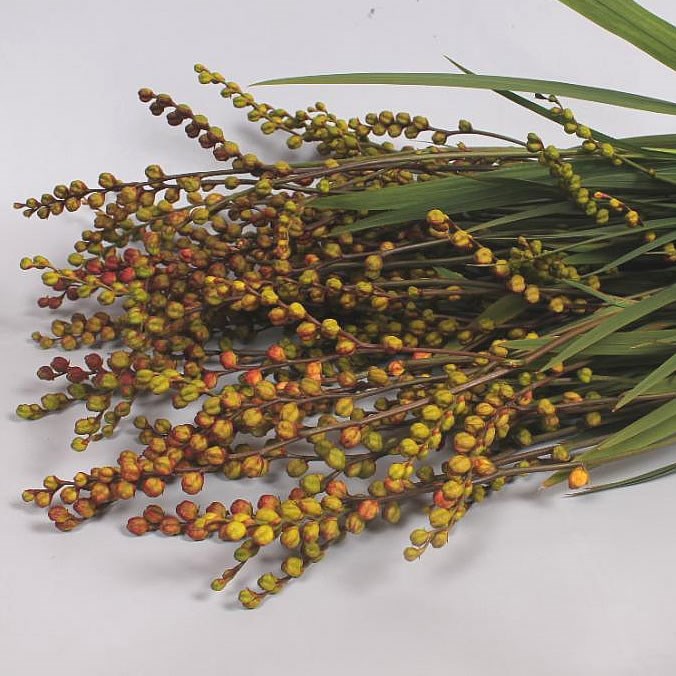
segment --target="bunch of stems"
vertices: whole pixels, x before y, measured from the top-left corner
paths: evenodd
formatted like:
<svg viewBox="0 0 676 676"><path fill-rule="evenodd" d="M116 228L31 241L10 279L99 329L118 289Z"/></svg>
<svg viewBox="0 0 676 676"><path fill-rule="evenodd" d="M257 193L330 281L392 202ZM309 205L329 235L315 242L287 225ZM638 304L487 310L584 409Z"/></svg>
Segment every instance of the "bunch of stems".
<svg viewBox="0 0 676 676"><path fill-rule="evenodd" d="M33 420L74 407L87 410L75 423L71 448L82 453L91 443L115 435L120 423L132 416L141 448L122 450L115 464L91 468L66 479L51 475L22 497L44 509L59 531L70 531L140 493L155 500L175 481L190 498L199 494L207 480L223 482L262 477L282 467L295 483L290 492L262 494L257 503L232 498L202 506L187 498L171 513L154 503L128 522L129 531L235 542L234 561L211 584L221 591L264 548L279 540L286 551L279 570L261 574L257 588L242 588L238 598L251 609L322 559L334 544L364 531L376 519L396 524L406 509L422 510L423 519L403 553L409 561L446 544L454 526L475 505L523 474L546 472L549 485L566 478L573 489L588 485L590 468L668 443L676 432L675 343L675 157L623 139L614 144L581 123L553 96L549 113L581 142L569 150L548 146L534 132L523 140L475 128L464 119L453 129L434 126L424 116L386 111L344 121L319 103L294 113L259 102L233 82L199 65L199 82L215 86L267 134L285 133L289 149L316 144L317 161L271 163L243 150L205 117L166 95L142 88L139 98L221 161L224 168L167 175L159 165L147 166L145 180L128 182L103 172L95 188L78 179L14 206L41 219L89 208L94 226L82 233L64 266L40 256L22 259L23 269L39 269L48 291L38 305L58 314L49 332L32 335L42 349L88 350L82 361L60 353L37 371L40 380L64 382L63 387L17 409L20 417ZM153 395L191 413L179 422L143 416L143 405ZM65 306L97 299L98 312L62 314ZM508 145L471 146L471 140L487 137ZM418 144L397 146L385 136Z"/></svg>

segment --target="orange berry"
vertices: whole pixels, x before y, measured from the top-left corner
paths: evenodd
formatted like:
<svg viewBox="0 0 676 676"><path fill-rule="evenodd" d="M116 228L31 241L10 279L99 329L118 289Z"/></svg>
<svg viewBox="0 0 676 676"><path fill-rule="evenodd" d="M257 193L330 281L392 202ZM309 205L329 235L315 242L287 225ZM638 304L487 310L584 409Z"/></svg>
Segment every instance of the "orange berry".
<svg viewBox="0 0 676 676"><path fill-rule="evenodd" d="M195 471L193 472L188 472L184 474L181 480L181 487L184 492L190 495L194 495L200 492L204 484L204 475L200 472Z"/></svg>
<svg viewBox="0 0 676 676"><path fill-rule="evenodd" d="M373 519L378 515L379 511L379 503L375 500L366 499L360 502L357 508L357 512L361 518L365 521L369 521Z"/></svg>
<svg viewBox="0 0 676 676"><path fill-rule="evenodd" d="M131 533L138 536L145 534L149 529L149 525L147 521L142 517L133 517L128 520L127 525L127 530Z"/></svg>
<svg viewBox="0 0 676 676"><path fill-rule="evenodd" d="M568 484L569 488L574 490L582 487L589 483L589 473L583 466L577 466L570 471L568 478Z"/></svg>

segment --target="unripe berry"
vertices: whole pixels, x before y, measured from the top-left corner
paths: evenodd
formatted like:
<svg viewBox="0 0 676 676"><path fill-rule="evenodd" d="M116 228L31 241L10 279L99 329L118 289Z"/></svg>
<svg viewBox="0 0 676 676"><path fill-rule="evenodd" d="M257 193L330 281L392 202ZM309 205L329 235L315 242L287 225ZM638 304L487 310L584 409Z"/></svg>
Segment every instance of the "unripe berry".
<svg viewBox="0 0 676 676"><path fill-rule="evenodd" d="M304 565L302 560L298 557L293 556L285 559L281 567L285 574L291 577L299 577L303 574L304 570Z"/></svg>
<svg viewBox="0 0 676 676"><path fill-rule="evenodd" d="M426 218L427 222L431 225L437 226L442 224L447 221L447 217L441 210L437 209L433 209L427 213Z"/></svg>
<svg viewBox="0 0 676 676"><path fill-rule="evenodd" d="M252 535L252 539L258 546L266 546L275 540L275 533L272 527L268 524L263 524L254 529Z"/></svg>
<svg viewBox="0 0 676 676"><path fill-rule="evenodd" d="M404 550L404 557L408 562L413 561L419 558L423 554L423 550L416 547L406 547Z"/></svg>
<svg viewBox="0 0 676 676"><path fill-rule="evenodd" d="M454 449L459 453L467 453L471 451L476 445L476 438L470 434L465 432L460 432L454 435Z"/></svg>
<svg viewBox="0 0 676 676"><path fill-rule="evenodd" d="M233 520L222 527L220 531L220 537L230 541L241 541L246 535L247 531L246 527L241 521Z"/></svg>
<svg viewBox="0 0 676 676"><path fill-rule="evenodd" d="M465 474L469 472L472 466L472 462L467 456L461 455L454 455L448 462L448 466L451 472L458 474Z"/></svg>

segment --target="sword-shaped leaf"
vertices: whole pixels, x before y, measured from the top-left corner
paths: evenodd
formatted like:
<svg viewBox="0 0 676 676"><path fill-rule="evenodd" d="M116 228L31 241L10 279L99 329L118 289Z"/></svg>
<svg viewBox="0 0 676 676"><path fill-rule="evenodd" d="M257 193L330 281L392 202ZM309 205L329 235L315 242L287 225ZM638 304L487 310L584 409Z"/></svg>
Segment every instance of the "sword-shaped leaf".
<svg viewBox="0 0 676 676"><path fill-rule="evenodd" d="M522 313L529 305L520 294L510 294L501 297L492 303L476 318L475 322L479 323L483 320L490 320L497 326L509 321Z"/></svg>
<svg viewBox="0 0 676 676"><path fill-rule="evenodd" d="M676 433L676 398L668 401L652 411L624 428L581 457L592 462L603 460L623 451L626 447L626 443L634 439L644 444L651 444L661 440L672 434Z"/></svg>
<svg viewBox="0 0 676 676"><path fill-rule="evenodd" d="M609 262L588 275L598 274L612 268L616 268L642 255L671 242L676 240L676 231L671 231L652 241L646 243Z"/></svg>
<svg viewBox="0 0 676 676"><path fill-rule="evenodd" d="M555 116L549 109L534 102L511 91L492 90L497 94L545 118L558 124L561 124L560 119ZM634 150L638 148L631 144L629 140L621 139L616 139L601 132L595 129L590 128L593 135L598 141L610 143L615 146L627 150ZM444 57L465 74L474 75L475 73L451 58L447 56Z"/></svg>
<svg viewBox="0 0 676 676"><path fill-rule="evenodd" d="M517 180L509 182L462 176L452 176L447 178L353 195L344 195L320 199L313 205L319 208L366 209L379 212L334 229L331 234L338 235L347 232L357 232L373 228L402 223L423 218L431 208L441 209L450 214L465 213L510 205L521 202L551 196L557 192L552 186L540 185Z"/></svg>
<svg viewBox="0 0 676 676"><path fill-rule="evenodd" d="M461 273L441 267L432 267L438 276L443 279L454 280L467 279Z"/></svg>
<svg viewBox="0 0 676 676"><path fill-rule="evenodd" d="M523 209L507 215L499 217L471 227L467 228L467 232L474 233L505 225L548 215L574 215L580 213L568 202L563 202L546 203L530 208Z"/></svg>
<svg viewBox="0 0 676 676"><path fill-rule="evenodd" d="M630 142L632 145L637 145L643 148L652 147L657 147L661 149L665 148L672 149L676 149L676 134L660 134L656 135L646 135L631 137L624 137L618 140Z"/></svg>
<svg viewBox="0 0 676 676"><path fill-rule="evenodd" d="M546 170L536 162L526 161L518 164L492 170L484 174L468 176L450 176L431 181L395 186L373 191L359 191L319 198L312 204L316 208L367 210L403 212L393 220L382 214L373 215L341 230L352 232L385 224L404 222L425 214L431 208L446 209L450 212L470 212L476 209L520 205L530 208L543 205L526 203L560 196L560 192ZM643 190L650 191L655 189L654 180L632 169L624 167L609 167L606 162L599 159L587 159L573 161L574 169L598 189L611 192L621 189ZM663 175L676 179L676 159L655 164ZM623 225L620 230L627 233L632 232Z"/></svg>
<svg viewBox="0 0 676 676"><path fill-rule="evenodd" d="M438 86L554 94L576 99L591 101L629 108L672 115L676 115L676 103L668 101L627 92L550 80L502 76L435 73L339 73L319 75L288 77L257 82L254 86L266 85L311 84L377 84L415 86Z"/></svg>
<svg viewBox="0 0 676 676"><path fill-rule="evenodd" d="M659 357L676 349L676 330L638 330L627 332L617 332L593 344L579 353L579 357L601 356L633 358L634 357L655 356ZM540 348L551 342L552 337L542 337L534 339L509 340L502 344L507 348L525 352ZM565 344L553 350L555 354L564 349Z"/></svg>
<svg viewBox="0 0 676 676"><path fill-rule="evenodd" d="M633 388L624 395L622 397L616 406L614 410L618 410L633 400L638 396L647 392L652 388L676 372L676 354L674 354L642 380Z"/></svg>
<svg viewBox="0 0 676 676"><path fill-rule="evenodd" d="M621 307L625 307L632 302L623 299L619 297L610 295L594 289L588 286L572 280L566 279L562 279L563 282L568 285L578 289L601 300L610 305Z"/></svg>
<svg viewBox="0 0 676 676"><path fill-rule="evenodd" d="M597 326L586 333L574 339L559 353L544 366L542 370L546 370L557 364L566 361L598 342L628 325L664 307L676 302L676 283L628 307L622 309L607 318Z"/></svg>
<svg viewBox="0 0 676 676"><path fill-rule="evenodd" d="M626 40L665 65L676 70L676 27L649 11L633 0L559 0L564 4L581 14L603 28Z"/></svg>

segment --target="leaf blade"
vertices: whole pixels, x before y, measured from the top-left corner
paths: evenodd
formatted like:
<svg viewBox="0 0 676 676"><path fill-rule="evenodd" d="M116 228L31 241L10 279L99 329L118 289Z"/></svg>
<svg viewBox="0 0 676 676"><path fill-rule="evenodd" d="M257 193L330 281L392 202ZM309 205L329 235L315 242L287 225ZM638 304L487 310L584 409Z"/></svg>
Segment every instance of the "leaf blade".
<svg viewBox="0 0 676 676"><path fill-rule="evenodd" d="M605 459L613 449L624 449L623 444L641 435L643 442L654 443L676 432L676 398L668 401L632 423L610 437L597 446L594 450L584 454L593 461ZM672 425L674 431L669 431Z"/></svg>
<svg viewBox="0 0 676 676"><path fill-rule="evenodd" d="M462 280L467 279L461 273L441 267L434 266L433 269L437 274L439 278L451 280Z"/></svg>
<svg viewBox="0 0 676 676"><path fill-rule="evenodd" d="M619 311L586 333L576 338L544 366L542 370L546 370L558 363L564 362L599 341L622 328L669 304L676 302L676 284L672 284L661 291Z"/></svg>
<svg viewBox="0 0 676 676"><path fill-rule="evenodd" d="M511 91L497 90L492 90L497 94L508 100L557 124L561 124L560 119L553 115L549 109L534 102ZM598 141L611 143L619 148L630 149L637 149L627 140L620 140L606 135L596 129L590 128L591 132ZM447 56L444 57L465 74L475 75L475 73L451 58Z"/></svg>
<svg viewBox="0 0 676 676"><path fill-rule="evenodd" d="M560 201L558 202L541 204L532 208L523 210L497 218L467 228L467 232L474 233L500 226L510 224L536 217L547 215L559 215L576 214L577 212L569 202Z"/></svg>
<svg viewBox="0 0 676 676"><path fill-rule="evenodd" d="M644 378L633 388L624 395L621 398L614 410L618 410L642 394L648 391L653 387L669 377L676 371L676 354L674 354Z"/></svg>
<svg viewBox="0 0 676 676"><path fill-rule="evenodd" d="M409 221L424 217L431 208L438 208L450 214L465 213L540 199L558 194L552 183L535 184L517 179L499 184L485 177L450 176L446 178L361 193L356 195L348 194L317 199L313 206L317 208L334 208L377 211L378 213L357 220L353 223L335 228L331 234L337 235L347 232L355 232Z"/></svg>
<svg viewBox="0 0 676 676"><path fill-rule="evenodd" d="M436 73L338 73L332 74L280 78L257 82L254 86L289 84L380 84L412 86L438 86L509 91L522 91L536 93L545 92L577 99L665 114L676 115L676 103L668 101L621 91L551 80L501 76Z"/></svg>
<svg viewBox="0 0 676 676"><path fill-rule="evenodd" d="M560 280L568 285L591 295L601 300L610 305L621 307L626 307L629 303L629 302L619 297L613 296L596 290L590 287L570 279L564 279Z"/></svg>
<svg viewBox="0 0 676 676"><path fill-rule="evenodd" d="M578 356L582 357L601 356L637 357L642 356L661 356L662 351L668 353L676 348L676 331L672 330L649 331L645 330L615 333L597 342L580 352ZM527 339L509 340L502 344L508 348L523 352L527 352L544 346L551 341L551 337L542 337L535 339ZM561 350L554 349L554 354Z"/></svg>
<svg viewBox="0 0 676 676"><path fill-rule="evenodd" d="M665 244L670 243L676 239L676 231L672 231L663 235L632 250L613 260L585 276L602 273L611 268L616 268L638 257L643 254L651 251Z"/></svg>
<svg viewBox="0 0 676 676"><path fill-rule="evenodd" d="M488 306L475 320L477 324L483 320L488 320L492 321L498 326L520 315L529 305L520 294L510 294L502 296Z"/></svg>
<svg viewBox="0 0 676 676"><path fill-rule="evenodd" d="M563 0L558 1L574 10L608 31L629 42L665 65L676 71L676 27L632 0Z"/></svg>

